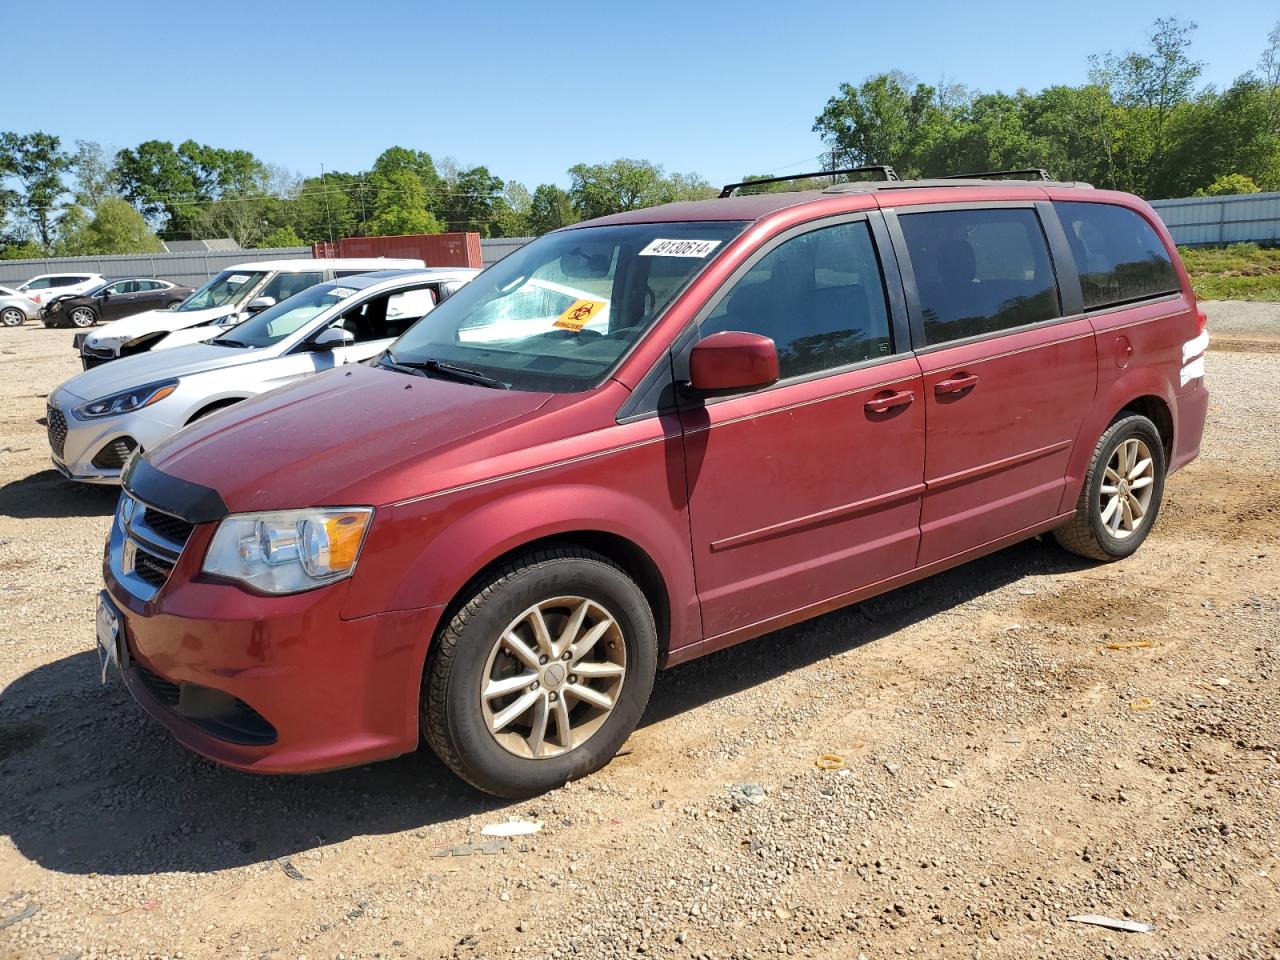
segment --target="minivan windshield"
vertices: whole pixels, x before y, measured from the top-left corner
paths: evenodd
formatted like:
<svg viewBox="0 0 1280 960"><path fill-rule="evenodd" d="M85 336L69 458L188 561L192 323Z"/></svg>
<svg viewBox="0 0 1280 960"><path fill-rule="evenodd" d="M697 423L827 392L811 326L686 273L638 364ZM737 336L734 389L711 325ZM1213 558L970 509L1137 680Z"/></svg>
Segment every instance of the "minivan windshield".
<svg viewBox="0 0 1280 960"><path fill-rule="evenodd" d="M355 294L357 290L339 283L326 283L312 287L264 310L216 338L212 342L230 346L263 347L274 345L297 331L317 316Z"/></svg>
<svg viewBox="0 0 1280 960"><path fill-rule="evenodd" d="M238 304L255 288L267 274L261 271L227 270L218 274L192 294L174 309L179 312L209 309L231 304Z"/></svg>
<svg viewBox="0 0 1280 960"><path fill-rule="evenodd" d="M437 307L426 321L416 324L392 345L387 361L415 367L432 361L463 368L516 390L572 392L596 387L663 310L748 224L742 221L708 221L585 227L544 235L505 257Z"/></svg>

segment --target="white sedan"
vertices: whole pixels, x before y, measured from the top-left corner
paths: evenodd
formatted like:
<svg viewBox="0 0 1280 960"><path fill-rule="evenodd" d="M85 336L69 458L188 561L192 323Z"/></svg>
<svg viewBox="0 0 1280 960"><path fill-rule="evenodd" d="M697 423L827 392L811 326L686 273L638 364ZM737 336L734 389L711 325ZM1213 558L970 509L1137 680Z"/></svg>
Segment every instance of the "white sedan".
<svg viewBox="0 0 1280 960"><path fill-rule="evenodd" d="M67 478L90 483L118 483L122 468L135 449L148 449L190 422L235 403L321 371L375 357L442 300L477 274L478 270L445 268L371 273L318 284L262 312L211 341L159 352L148 352L89 369L58 387L48 398L47 424L53 464Z"/></svg>

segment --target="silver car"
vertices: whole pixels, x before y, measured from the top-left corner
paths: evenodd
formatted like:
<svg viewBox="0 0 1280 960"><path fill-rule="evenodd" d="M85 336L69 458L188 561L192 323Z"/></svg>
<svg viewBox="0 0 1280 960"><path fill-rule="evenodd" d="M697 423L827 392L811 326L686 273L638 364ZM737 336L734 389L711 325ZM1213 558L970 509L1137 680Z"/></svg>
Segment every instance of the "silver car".
<svg viewBox="0 0 1280 960"><path fill-rule="evenodd" d="M21 325L27 320L39 319L41 306L18 291L9 287L0 286L0 324L7 327L16 327Z"/></svg>
<svg viewBox="0 0 1280 960"><path fill-rule="evenodd" d="M363 274L318 284L261 312L210 341L169 350L143 353L90 369L61 385L48 397L47 428L54 466L69 479L93 483L118 483L123 465L136 448L148 449L191 422L234 403L318 372L375 357L437 304L472 279L479 271L461 267Z"/></svg>

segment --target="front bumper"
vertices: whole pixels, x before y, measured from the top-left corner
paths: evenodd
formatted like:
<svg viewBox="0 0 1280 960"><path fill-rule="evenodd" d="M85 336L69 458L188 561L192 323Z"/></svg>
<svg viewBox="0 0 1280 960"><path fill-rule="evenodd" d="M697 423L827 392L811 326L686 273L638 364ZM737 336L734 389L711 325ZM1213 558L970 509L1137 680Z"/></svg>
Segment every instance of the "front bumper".
<svg viewBox="0 0 1280 960"><path fill-rule="evenodd" d="M187 748L218 763L247 771L269 773L318 772L391 757L414 750L418 742L418 698L427 644L443 608L432 607L343 620L340 614L350 581L292 596L267 597L203 577L198 570L214 526L209 524L196 528L168 578L148 600L132 593L118 565L120 552L109 544L104 569L107 592L120 612L128 653L125 682L132 695ZM112 543L125 539L119 516L113 521Z"/></svg>
<svg viewBox="0 0 1280 960"><path fill-rule="evenodd" d="M77 420L71 410L85 401L57 391L49 399L46 415L49 427L48 434L53 465L64 477L81 482L99 484L118 484L125 459L134 447L150 448L175 431L178 427L138 412L89 421Z"/></svg>

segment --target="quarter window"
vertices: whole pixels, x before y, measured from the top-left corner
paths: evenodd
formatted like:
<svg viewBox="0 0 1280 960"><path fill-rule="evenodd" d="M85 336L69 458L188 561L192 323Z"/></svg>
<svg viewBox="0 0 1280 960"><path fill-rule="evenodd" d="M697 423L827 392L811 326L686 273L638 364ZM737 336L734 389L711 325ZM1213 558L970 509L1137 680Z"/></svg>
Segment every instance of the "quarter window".
<svg viewBox="0 0 1280 960"><path fill-rule="evenodd" d="M701 336L726 331L742 331L770 337L777 347L781 378L808 374L886 356L892 352L884 284L867 222L861 221L827 227L789 239L766 255L738 280L701 325Z"/></svg>
<svg viewBox="0 0 1280 960"><path fill-rule="evenodd" d="M1044 321L1060 316L1059 294L1044 234L1035 211L1023 208L994 208L900 214L899 219L915 278L926 345L932 345Z"/></svg>
<svg viewBox="0 0 1280 960"><path fill-rule="evenodd" d="M1085 309L1096 309L1180 291L1180 282L1167 250L1148 221L1132 210L1111 204L1079 202L1054 202L1073 253L1080 277Z"/></svg>

